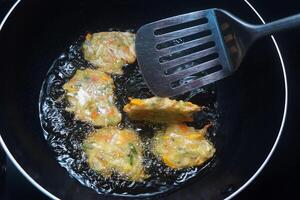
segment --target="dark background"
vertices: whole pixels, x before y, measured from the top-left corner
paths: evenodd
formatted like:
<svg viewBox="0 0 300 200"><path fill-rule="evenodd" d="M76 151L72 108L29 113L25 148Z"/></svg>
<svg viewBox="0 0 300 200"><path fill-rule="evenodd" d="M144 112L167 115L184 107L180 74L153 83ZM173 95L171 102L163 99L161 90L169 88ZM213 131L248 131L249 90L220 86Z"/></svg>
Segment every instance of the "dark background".
<svg viewBox="0 0 300 200"><path fill-rule="evenodd" d="M282 137L271 159L261 174L256 178L254 182L234 199L248 200L257 199L298 199L299 194L297 184L297 178L300 177L300 143L299 145L300 137L300 121L298 122L300 110L298 103L300 100L300 94L298 93L297 86L300 86L300 28L294 30L276 35L276 39L282 53L286 66L289 88L289 100L287 120ZM29 199L42 200L47 198L38 191L30 184L24 178L12 165L7 159L6 165L0 167L0 173L5 171L4 176L0 175L0 200ZM252 0L250 1L267 22L273 20L286 16L300 12L300 1L294 0L279 1L269 0ZM0 0L0 20L16 0ZM2 152L0 154L0 166L4 159Z"/></svg>

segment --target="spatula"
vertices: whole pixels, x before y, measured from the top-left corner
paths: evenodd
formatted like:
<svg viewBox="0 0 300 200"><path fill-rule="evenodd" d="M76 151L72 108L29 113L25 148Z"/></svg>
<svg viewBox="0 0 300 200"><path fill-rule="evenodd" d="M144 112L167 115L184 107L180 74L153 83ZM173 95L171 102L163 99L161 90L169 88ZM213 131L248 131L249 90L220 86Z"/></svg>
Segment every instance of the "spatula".
<svg viewBox="0 0 300 200"><path fill-rule="evenodd" d="M238 18L226 11L219 9L208 9L172 17L144 25L137 31L136 38L136 50L138 63L140 67L145 80L148 86L155 95L163 97L169 97L179 95L222 79L232 74L238 69L248 49L258 38L272 34L272 33L299 26L300 24L300 14L285 18L263 25L252 25Z"/></svg>

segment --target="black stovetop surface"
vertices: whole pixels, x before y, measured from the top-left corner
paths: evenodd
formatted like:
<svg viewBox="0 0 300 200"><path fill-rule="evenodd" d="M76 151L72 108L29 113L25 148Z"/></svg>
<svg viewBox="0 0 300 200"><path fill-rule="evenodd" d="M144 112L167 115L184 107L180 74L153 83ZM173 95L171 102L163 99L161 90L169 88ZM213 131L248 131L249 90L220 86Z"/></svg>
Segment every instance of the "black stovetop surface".
<svg viewBox="0 0 300 200"><path fill-rule="evenodd" d="M256 178L254 182L234 199L248 200L257 199L298 199L298 177L300 177L299 163L300 155L300 125L299 121L300 107L298 103L300 100L300 92L297 87L300 86L300 28L289 32L279 34L276 38L286 65L289 87L289 103L287 119L283 134L275 152L267 165L261 174ZM29 199L42 200L47 198L31 185L16 169L12 164L4 155L0 148L0 200ZM266 21L270 21L282 17L300 12L300 1L292 0L281 1L267 0L250 0ZM0 19L1 21L5 14L16 0L0 0ZM7 163L3 163L2 158Z"/></svg>

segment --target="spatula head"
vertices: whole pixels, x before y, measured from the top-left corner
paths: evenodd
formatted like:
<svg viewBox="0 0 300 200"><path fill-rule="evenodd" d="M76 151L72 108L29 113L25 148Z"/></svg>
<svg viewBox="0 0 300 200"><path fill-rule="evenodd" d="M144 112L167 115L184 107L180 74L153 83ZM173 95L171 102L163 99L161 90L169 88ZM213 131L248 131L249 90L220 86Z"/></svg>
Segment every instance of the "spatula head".
<svg viewBox="0 0 300 200"><path fill-rule="evenodd" d="M209 9L181 15L165 19L144 25L138 31L136 35L136 47L137 59L146 83L155 95L165 97L179 95L219 80L229 75L233 72L233 68L227 54L219 24L215 13L216 9Z"/></svg>

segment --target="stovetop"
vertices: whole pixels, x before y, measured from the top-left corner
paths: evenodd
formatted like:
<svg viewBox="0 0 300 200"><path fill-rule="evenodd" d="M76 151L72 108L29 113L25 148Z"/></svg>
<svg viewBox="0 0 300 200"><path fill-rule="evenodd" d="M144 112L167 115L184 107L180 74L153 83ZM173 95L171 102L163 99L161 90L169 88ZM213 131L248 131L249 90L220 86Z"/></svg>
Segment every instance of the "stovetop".
<svg viewBox="0 0 300 200"><path fill-rule="evenodd" d="M300 151L299 138L300 140L300 127L298 122L300 110L299 101L300 103L300 93L297 88L300 84L300 28L276 36L277 41L282 53L286 66L289 88L289 100L287 120L282 137L275 152L267 165L261 174L256 178L254 182L234 199L248 200L257 199L295 199L298 195L297 186L300 175L299 165ZM29 199L42 200L47 198L36 189L20 174L9 160L5 156L0 147L0 200ZM280 1L268 0L250 0L262 15L265 21L269 21L300 12L300 2L293 0ZM5 14L16 0L0 0L0 22Z"/></svg>

